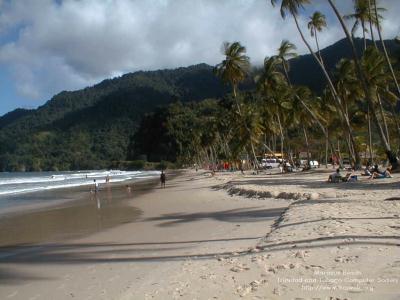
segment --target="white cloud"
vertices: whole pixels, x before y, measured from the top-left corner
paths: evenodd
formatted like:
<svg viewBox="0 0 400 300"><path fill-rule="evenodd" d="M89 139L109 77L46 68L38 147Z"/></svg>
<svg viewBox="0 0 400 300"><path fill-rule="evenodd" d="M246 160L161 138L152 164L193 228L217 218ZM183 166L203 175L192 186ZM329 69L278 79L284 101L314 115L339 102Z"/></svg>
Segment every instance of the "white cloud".
<svg viewBox="0 0 400 300"><path fill-rule="evenodd" d="M17 90L26 98L45 100L61 90L81 88L112 76L142 69L146 70L184 66L202 62L216 65L222 58L220 48L223 41L239 41L246 46L253 63L261 63L266 55L273 55L282 39L288 39L296 44L300 52L305 52L305 48L300 39L292 19L282 20L278 8L272 8L269 1L263 0L136 0L87 0L83 1L19 0L17 1L0 1L0 35L6 35L15 30L14 39L0 45L0 64L12 70ZM329 27L320 35L322 48L327 46L344 36L325 1L320 0L312 7L308 7L307 13L317 8L328 15ZM385 37L393 37L399 33L399 23L395 21L400 12L399 0L387 0L380 2L389 9L385 15L387 19L383 23ZM336 1L343 15L351 9L350 1ZM308 18L304 16L299 18L304 32L312 44L307 28Z"/></svg>

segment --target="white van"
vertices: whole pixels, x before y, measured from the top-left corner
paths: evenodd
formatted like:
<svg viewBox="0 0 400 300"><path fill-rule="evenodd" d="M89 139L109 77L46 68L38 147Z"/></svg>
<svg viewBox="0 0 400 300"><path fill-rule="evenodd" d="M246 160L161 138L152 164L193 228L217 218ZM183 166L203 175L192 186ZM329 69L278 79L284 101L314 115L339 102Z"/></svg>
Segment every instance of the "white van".
<svg viewBox="0 0 400 300"><path fill-rule="evenodd" d="M279 167L280 163L280 161L276 159L270 158L272 159L262 159L261 165L263 168L270 169Z"/></svg>

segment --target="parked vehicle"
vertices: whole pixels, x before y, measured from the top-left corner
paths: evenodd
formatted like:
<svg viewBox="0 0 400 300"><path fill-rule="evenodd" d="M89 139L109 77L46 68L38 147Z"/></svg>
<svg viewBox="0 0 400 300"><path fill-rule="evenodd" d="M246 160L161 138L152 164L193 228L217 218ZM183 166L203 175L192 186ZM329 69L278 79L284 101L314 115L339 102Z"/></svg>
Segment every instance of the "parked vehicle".
<svg viewBox="0 0 400 300"><path fill-rule="evenodd" d="M276 168L279 167L280 163L281 162L277 159L262 159L261 164L262 167L268 169Z"/></svg>

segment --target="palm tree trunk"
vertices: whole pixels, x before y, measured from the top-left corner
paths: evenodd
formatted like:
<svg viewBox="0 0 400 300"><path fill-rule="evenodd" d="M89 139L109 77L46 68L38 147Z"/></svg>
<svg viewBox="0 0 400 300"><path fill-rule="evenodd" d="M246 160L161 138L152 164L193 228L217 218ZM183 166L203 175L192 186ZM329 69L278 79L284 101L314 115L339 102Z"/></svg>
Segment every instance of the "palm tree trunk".
<svg viewBox="0 0 400 300"><path fill-rule="evenodd" d="M367 108L367 112L368 126L368 130L367 135L368 133L369 149L369 159L371 163L373 162L372 151L373 150L372 145L372 138L371 123L370 108L368 103ZM366 40L365 29L365 25L366 24L362 23L363 36L364 40L364 54L365 52L367 47ZM372 25L371 21L370 23L369 21L370 25L371 35L373 39ZM371 19L370 8L369 10L370 17ZM373 41L376 48L376 44L374 40Z"/></svg>
<svg viewBox="0 0 400 300"><path fill-rule="evenodd" d="M277 117L278 122L279 126L281 139L281 155L283 161L284 157L284 155L283 157L284 151L284 138L283 131L279 115L279 114L278 112Z"/></svg>
<svg viewBox="0 0 400 300"><path fill-rule="evenodd" d="M235 99L236 105L238 110L239 116L243 119L239 103L237 99L236 86L235 84L232 84L234 97ZM250 137L250 141L252 152L253 152L254 160L255 167L258 168L258 163L253 142ZM247 122L244 122L246 130L248 131L249 135L250 136L251 136L251 132L246 123Z"/></svg>
<svg viewBox="0 0 400 300"><path fill-rule="evenodd" d="M385 115L383 110L383 106L382 103L381 98L378 92L377 91L377 96L379 107L380 112L384 127L387 141L390 143L390 138L387 123Z"/></svg>
<svg viewBox="0 0 400 300"><path fill-rule="evenodd" d="M329 141L327 136L325 139L325 167L328 168L328 153Z"/></svg>
<svg viewBox="0 0 400 300"><path fill-rule="evenodd" d="M364 54L367 48L366 36L365 31L365 26L363 21L362 24L363 35L364 49Z"/></svg>
<svg viewBox="0 0 400 300"><path fill-rule="evenodd" d="M292 87L288 72L287 68L286 67L286 62L283 58L282 63L282 64L285 76L289 86Z"/></svg>
<svg viewBox="0 0 400 300"><path fill-rule="evenodd" d="M353 40L346 26L342 17L334 4L331 0L327 0L332 8L340 23L351 46L356 67L357 72L359 76L367 100L370 105L372 115L380 137L383 146L385 150L387 157L395 170L398 166L398 160L396 156L392 151L390 145L387 140L384 133L382 126L377 117L377 115L373 104L371 92L367 85L367 81L366 80L360 64Z"/></svg>
<svg viewBox="0 0 400 300"><path fill-rule="evenodd" d="M295 14L292 14L293 17L297 28L304 43L314 58L321 68L325 77L328 81L328 85L332 93L334 99L341 113L341 116L344 120L345 126L347 130L351 137L351 141L353 145L355 145L355 141L353 132L348 115L345 114L343 107L342 102L339 96L327 71L325 67L322 63L318 58L305 38L303 32L302 32ZM359 168L360 166L360 158L358 153L356 150L356 167ZM332 0L327 0L330 1Z"/></svg>
<svg viewBox="0 0 400 300"><path fill-rule="evenodd" d="M309 149L309 145L306 129L304 125L303 128L303 132L306 144L307 156L307 166L310 167L310 160Z"/></svg>
<svg viewBox="0 0 400 300"><path fill-rule="evenodd" d="M377 50L377 46L374 36L372 23L372 19L371 4L371 0L368 0L368 8L369 20L370 18L369 23L371 39L372 40L375 47Z"/></svg>
<svg viewBox="0 0 400 300"><path fill-rule="evenodd" d="M371 121L370 108L368 104L367 114L368 124L368 130L369 148L369 159L371 164L373 164L373 153L372 138Z"/></svg>
<svg viewBox="0 0 400 300"><path fill-rule="evenodd" d="M324 65L324 64L320 50L318 39L317 34L317 30L314 30L314 34L317 48L317 52L322 65Z"/></svg>
<svg viewBox="0 0 400 300"><path fill-rule="evenodd" d="M240 106L238 101L237 98L236 85L234 84L232 84L233 89L233 93L235 101L236 106L239 114L240 116L241 118L242 116Z"/></svg>
<svg viewBox="0 0 400 300"><path fill-rule="evenodd" d="M374 7L377 25L376 27L377 27L378 34L381 42L385 57L387 63L390 70L391 75L395 84L395 86L397 90L398 97L400 97L400 88L396 77L389 57L387 51L382 35L380 26L379 21L379 13L378 15L376 0L374 0ZM328 0L330 1L332 0Z"/></svg>

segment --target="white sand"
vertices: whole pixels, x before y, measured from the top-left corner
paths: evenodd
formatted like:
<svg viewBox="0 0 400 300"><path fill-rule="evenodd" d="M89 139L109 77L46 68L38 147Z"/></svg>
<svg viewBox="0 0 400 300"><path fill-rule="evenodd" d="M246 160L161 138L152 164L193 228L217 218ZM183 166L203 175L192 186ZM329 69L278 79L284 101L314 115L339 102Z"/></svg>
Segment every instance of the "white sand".
<svg viewBox="0 0 400 300"><path fill-rule="evenodd" d="M242 298L253 299L399 299L400 261L400 201L383 201L391 197L399 197L400 180L397 174L391 179L334 184L324 183L329 174L316 173L285 175L259 175L217 174L214 178L198 173L191 172L168 183L166 190L157 189L130 202L143 211L140 220L101 232L88 237L59 244L24 249L4 254L0 266L0 298L11 299L233 299Z"/></svg>

